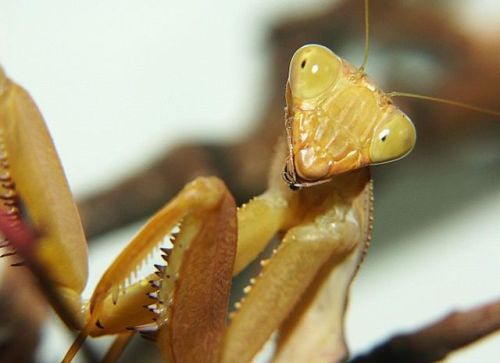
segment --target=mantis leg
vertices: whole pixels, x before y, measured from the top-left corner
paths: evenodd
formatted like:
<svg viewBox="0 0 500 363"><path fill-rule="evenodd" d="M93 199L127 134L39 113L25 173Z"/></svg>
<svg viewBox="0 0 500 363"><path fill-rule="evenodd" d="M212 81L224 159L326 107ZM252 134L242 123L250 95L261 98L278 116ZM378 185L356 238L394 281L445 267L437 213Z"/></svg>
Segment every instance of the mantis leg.
<svg viewBox="0 0 500 363"><path fill-rule="evenodd" d="M291 227L285 235L282 242L270 260L266 261L262 271L253 285L246 288L247 293L230 324L224 340L221 362L228 363L250 361L274 331L278 330L293 311L313 312L312 317L304 314L306 323L325 317L333 324L311 338L311 347L318 346L324 348L331 345L333 350L338 351L336 344L343 343L342 324L349 285L364 253L370 230L371 183L367 169L337 180L337 183L295 193L288 201L291 215L284 219ZM293 325L287 322L284 326L283 334L297 330L300 337L308 332L301 324ZM325 301L334 303L323 316L323 305ZM306 358L291 361L311 361L307 355L301 355ZM296 312L299 318L302 313ZM336 294L331 293L332 287Z"/></svg>
<svg viewBox="0 0 500 363"><path fill-rule="evenodd" d="M341 362L347 358L348 352L344 336L344 318L347 307L350 285L367 251L371 237L372 191L372 183L368 182L360 195L354 200L353 210L357 211L362 233L361 241L354 250L344 257L335 256L323 266L314 282L308 289L304 297L281 328L273 363L314 362L323 363Z"/></svg>
<svg viewBox="0 0 500 363"><path fill-rule="evenodd" d="M191 354L194 348L202 357L216 353L224 332L232 273L236 248L236 207L233 199L223 183L218 178L199 178L187 185L176 197L154 216L148 222L102 276L95 289L89 304L89 320L78 341L82 341L82 336L127 332L127 328L134 327L145 334L159 331L158 344L166 356L178 353L180 357L174 362L183 361L184 354ZM160 249L163 241L180 222L180 231L172 241L173 247L168 249L162 248L166 265L157 267L158 276L150 276L130 286L129 280L154 249ZM77 343L69 351L64 361L69 361L79 348ZM190 330L187 323L196 325L196 334ZM173 347L168 342L183 342ZM145 303L151 297L156 299ZM169 334L172 328L175 333Z"/></svg>
<svg viewBox="0 0 500 363"><path fill-rule="evenodd" d="M345 255L353 246L352 240L347 239L343 241L337 238L328 239L308 237L316 231L310 226L300 226L292 229L287 233L281 245L265 266L257 281L242 303L241 307L232 320L225 338L221 362L225 363L248 362L258 351L270 336L280 325L292 310L299 300L301 296L314 279L321 267L334 255ZM348 226L338 228L350 228Z"/></svg>
<svg viewBox="0 0 500 363"><path fill-rule="evenodd" d="M126 347L130 341L134 334L133 330L128 332L119 334L115 339L102 361L104 363L112 363L117 361Z"/></svg>
<svg viewBox="0 0 500 363"><path fill-rule="evenodd" d="M80 294L84 288L87 280L87 246L77 209L74 202L60 162L53 143L44 121L35 103L24 89L7 78L0 67L0 209L12 217L12 223L30 223L40 236L34 254L52 284L77 319L83 322Z"/></svg>
<svg viewBox="0 0 500 363"><path fill-rule="evenodd" d="M344 258L334 257L324 265L313 283L308 289L300 303L293 311L281 328L276 351L272 363L312 362L323 363L343 362L348 354L344 336L344 316L347 305L349 286L355 274L356 267L362 254L362 248L357 248Z"/></svg>
<svg viewBox="0 0 500 363"><path fill-rule="evenodd" d="M234 277L238 274L262 252L278 231L285 230L295 223L296 218L299 213L299 205L297 194L289 189L283 182L281 178L282 161L285 157L287 150L284 140L280 140L277 146L274 160L271 166L268 190L261 195L252 199L247 203L242 205L238 210L238 246L233 275Z"/></svg>
<svg viewBox="0 0 500 363"><path fill-rule="evenodd" d="M245 204L238 209L238 246L233 275L234 277L240 272L251 262L256 259L260 252L264 250L266 246L276 233L284 227L290 218L290 201L280 193L274 192L268 192L251 200L249 203Z"/></svg>
<svg viewBox="0 0 500 363"><path fill-rule="evenodd" d="M220 193L217 207L204 212L200 210L201 203L206 203L208 195L196 194L196 212L185 217L166 268L163 273L159 296L165 309L160 313L159 320L162 325L158 334L157 343L163 356L166 361L179 363L184 362L215 362L226 327L226 320L232 274L236 252L236 207L230 194L224 188L225 193Z"/></svg>
<svg viewBox="0 0 500 363"><path fill-rule="evenodd" d="M95 324L89 327L88 335L95 337L110 334L120 334L143 324L151 323L157 316L152 312L144 307L156 302L149 295L154 296L156 289L154 284L158 284L158 277L155 273L148 276L129 286L125 287L118 298L114 300L112 295L107 295L102 303L102 308L100 308L100 312ZM95 320L93 316L90 320Z"/></svg>
<svg viewBox="0 0 500 363"><path fill-rule="evenodd" d="M93 293L90 303L90 312L91 316L97 317L105 306L104 301L110 297L115 304L124 293L127 286L127 281L148 257L155 248L160 248L163 240L178 224L186 218L190 218L193 222L181 228L183 234L194 238L195 234L214 221L208 217L212 215L219 217L225 225L225 231L217 231L221 233L233 234L231 243L235 243L236 219L235 213L236 209L230 194L222 182L216 178L199 178L189 184L170 202L162 209L152 217L115 260L103 275ZM178 250L179 244L173 241L174 245L172 252ZM189 249L184 244L181 251L185 252ZM178 264L182 262L182 253L178 257ZM228 257L232 268L231 253Z"/></svg>

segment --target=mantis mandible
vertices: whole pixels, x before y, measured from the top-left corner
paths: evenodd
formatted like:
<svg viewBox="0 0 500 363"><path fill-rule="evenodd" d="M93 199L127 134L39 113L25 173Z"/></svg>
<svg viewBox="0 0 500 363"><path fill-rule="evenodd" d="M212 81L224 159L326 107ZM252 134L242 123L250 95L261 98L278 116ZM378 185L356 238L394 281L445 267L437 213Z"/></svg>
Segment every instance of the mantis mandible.
<svg viewBox="0 0 500 363"><path fill-rule="evenodd" d="M49 135L35 105L25 91L1 74L1 127L3 132L5 208L16 220L22 219L15 201L17 195L26 209L33 224L41 233L37 254L67 304L80 319L81 338L87 335L119 334L122 341L131 335L129 328L155 336L164 357L170 361L187 362L206 361L237 362L250 360L274 331L282 327L275 361L339 360L346 356L342 327L349 285L361 262L370 238L372 193L368 166L401 158L410 151L415 142L415 130L410 121L364 73L322 46L310 45L299 49L292 59L286 93L286 121L287 139L280 141L270 173L269 189L236 211L232 198L222 182L214 178L201 178L188 185L175 199L151 219L104 274L87 306L79 297L86 280L86 247L80 223ZM231 275L235 275L254 259L277 232L284 234L282 242L259 276L247 289L246 297L227 328L224 323ZM153 249L158 248L168 234L174 247L163 250L168 265L157 267L158 273L134 283L128 280ZM301 189L293 192L282 180L283 174L290 187ZM311 334L310 325L323 327ZM324 304L332 308L323 311Z"/></svg>

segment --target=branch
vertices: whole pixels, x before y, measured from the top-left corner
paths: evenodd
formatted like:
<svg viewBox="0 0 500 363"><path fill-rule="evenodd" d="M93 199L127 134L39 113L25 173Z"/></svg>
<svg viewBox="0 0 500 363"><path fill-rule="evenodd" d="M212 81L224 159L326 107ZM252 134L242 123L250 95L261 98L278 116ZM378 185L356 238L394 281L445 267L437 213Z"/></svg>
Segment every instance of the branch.
<svg viewBox="0 0 500 363"><path fill-rule="evenodd" d="M440 320L412 333L397 335L375 347L372 351L354 358L349 363L405 362L410 363L422 363L439 361L443 359L449 354L474 342L500 329L500 299L491 303L463 312L455 312Z"/></svg>

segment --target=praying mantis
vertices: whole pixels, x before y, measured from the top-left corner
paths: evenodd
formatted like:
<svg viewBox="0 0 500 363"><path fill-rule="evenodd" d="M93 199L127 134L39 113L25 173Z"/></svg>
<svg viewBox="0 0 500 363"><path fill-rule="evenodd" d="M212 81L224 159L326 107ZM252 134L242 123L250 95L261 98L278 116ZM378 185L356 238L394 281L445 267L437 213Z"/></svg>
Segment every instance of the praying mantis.
<svg viewBox="0 0 500 363"><path fill-rule="evenodd" d="M314 321L317 307L325 299L334 299L336 310L331 313L331 324L316 337L311 337L310 348L320 351L315 341L335 330L335 343L324 347L329 359L344 357L345 348L339 332L349 283L364 253L370 229L371 184L366 166L399 158L408 152L415 141L413 126L363 74L322 47L310 46L299 50L292 60L286 98L288 139L280 145L271 172L270 188L265 194L251 201L237 212L238 230L233 202L222 184L215 179L200 179L191 184L144 228L134 241L138 243L149 240L154 245L182 220L174 245L194 244L167 252L168 268L158 268L160 280L152 276L136 285L125 286L121 284L138 261L148 252L131 245L110 268L97 287L88 309L82 315L82 327L91 335L122 332L133 325L147 334L160 326L158 342L168 342L163 347L165 357L174 361L195 361L196 357L210 357L206 360L235 361L251 356L307 290L307 300L299 303L301 314L285 325L277 361L291 355L298 357L293 341L303 339L307 325ZM187 268L202 268L191 264L184 266L186 260L203 260L193 242L211 244L195 236L204 229L204 236L213 237L211 243L225 242L222 261L218 260L216 281L225 280L219 290L227 290L230 275L238 272L254 257L277 230L288 230L283 243L249 292L225 334L222 322L227 306L227 295L220 294L218 323L208 348L195 357L184 358L177 355L191 353L192 349L178 352L174 342L174 326L187 324L184 319L157 306L144 309L142 305L153 305L146 294L152 294L176 310L176 297L183 294L162 291L178 283L163 283L179 273L179 285L191 274ZM32 153L43 156L43 149L51 149L46 132L15 125L4 130L5 146L13 180L20 196L36 226L49 226L41 232L58 231L67 238L55 237L49 241L69 239L82 242L83 238L67 189L62 181L60 166L47 165L50 174L31 179L44 180L43 189L38 190L15 165L27 165L21 154L17 160L16 151L30 148L30 140L40 140L42 147ZM50 253L40 252L40 257L50 268L61 288L61 293L77 315L81 305L76 296L84 283L84 244L78 243L75 247L55 246ZM26 93L3 76L5 120L27 120L39 118ZM350 133L318 137L319 130L325 129L326 133L337 129L323 123L331 119L342 119L349 125L344 128L362 133L360 141L354 142ZM292 286L277 314L255 317L277 302L272 289L287 291L288 282ZM55 249L60 256L69 250L81 271L69 273L73 267L51 261ZM329 137L341 140L346 149L321 154ZM344 286L338 296L323 296L321 287L328 284ZM351 106L352 113L341 111L330 104L334 96ZM53 206L64 210L50 212L39 207L52 205L46 200L39 201L39 195L51 195L45 197L57 201ZM280 178L286 159L286 182L294 187L303 187L302 191L289 191ZM377 114L372 124L355 124L360 115ZM59 226L55 215L63 215L71 221ZM45 160L57 165L55 154L51 151ZM198 304L204 299L187 297L189 303ZM34 174L39 169L34 161L30 167ZM16 130L29 130L36 135L31 136ZM193 271L194 277L201 277L203 271ZM362 106L351 100L367 100ZM254 346L244 352L239 351L247 348L250 340ZM117 315L115 309L123 309L123 316ZM337 234L346 240L341 244ZM162 319L169 321L164 328ZM309 136L312 129L315 137Z"/></svg>

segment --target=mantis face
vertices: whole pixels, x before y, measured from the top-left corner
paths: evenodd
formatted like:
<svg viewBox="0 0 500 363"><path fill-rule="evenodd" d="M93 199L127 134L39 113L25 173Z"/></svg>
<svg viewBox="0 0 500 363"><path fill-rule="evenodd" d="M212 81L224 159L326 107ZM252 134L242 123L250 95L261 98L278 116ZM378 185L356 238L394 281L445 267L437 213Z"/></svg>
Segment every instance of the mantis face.
<svg viewBox="0 0 500 363"><path fill-rule="evenodd" d="M300 187L328 181L335 175L370 165L397 160L410 152L416 142L416 131L410 119L391 102L390 98L375 86L364 74L323 46L315 45L306 45L296 51L291 61L286 94L286 126L288 135L289 157L284 173L285 180L292 186Z"/></svg>

